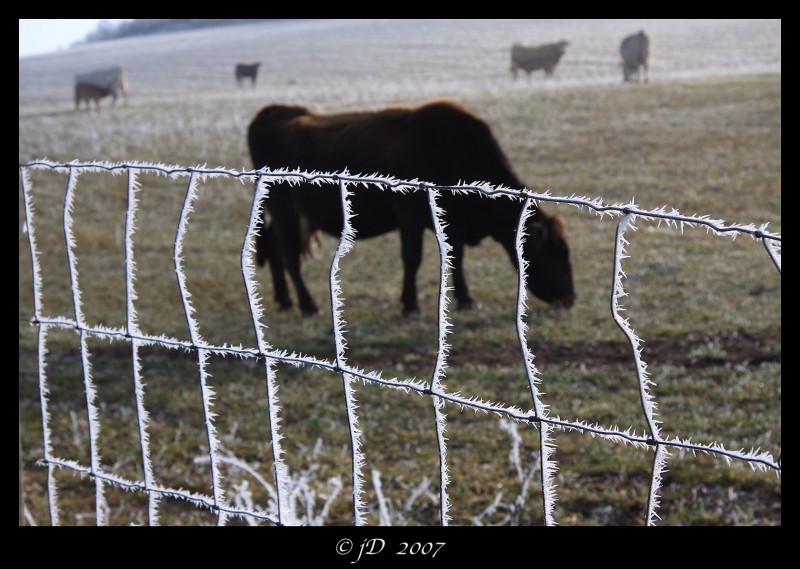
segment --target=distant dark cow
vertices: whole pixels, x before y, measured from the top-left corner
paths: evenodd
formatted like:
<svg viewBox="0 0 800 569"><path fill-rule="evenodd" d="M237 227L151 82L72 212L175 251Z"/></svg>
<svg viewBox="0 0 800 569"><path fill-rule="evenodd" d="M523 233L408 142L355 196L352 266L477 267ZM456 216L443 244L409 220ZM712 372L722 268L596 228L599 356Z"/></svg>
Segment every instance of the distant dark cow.
<svg viewBox="0 0 800 569"><path fill-rule="evenodd" d="M521 69L530 77L532 72L543 68L547 76L552 76L555 67L565 53L567 48L570 44L570 41L563 40L557 43L554 43L532 46L516 43L511 47L511 72L514 79L517 78L518 70Z"/></svg>
<svg viewBox="0 0 800 569"><path fill-rule="evenodd" d="M256 80L258 76L261 63L257 62L249 64L242 63L238 63L235 68L235 75L237 84L241 86L244 80L250 78L252 86L255 86Z"/></svg>
<svg viewBox="0 0 800 569"><path fill-rule="evenodd" d="M107 96L112 96L112 106L120 93L127 103L128 86L126 73L123 67L117 66L110 68L100 69L77 75L75 79L74 95L76 110L80 108L80 104L85 101L87 108L91 108L93 103L96 109L99 107L99 100Z"/></svg>
<svg viewBox="0 0 800 569"><path fill-rule="evenodd" d="M454 102L436 101L414 108L390 108L378 111L340 114L318 114L304 107L275 105L263 108L249 125L248 143L255 168L297 168L310 171L344 171L366 174L378 173L404 179L417 179L441 185L454 185L462 181L480 181L520 189L524 187L497 143L487 123ZM301 273L301 258L310 233L318 229L339 237L344 226L341 199L338 187L280 183L270 187L266 205L272 224L262 227L257 245L257 261L260 266L269 258L276 300L284 309L293 306L283 270L288 272L294 284L303 314L316 314L319 308L307 289ZM419 311L415 276L422 261L423 230L433 227L426 191L412 191L404 194L385 189L355 186L351 187L352 222L357 238L368 238L399 229L404 273L401 301L406 315ZM477 191L460 194L442 190L438 203L444 211L445 232L452 248L454 293L460 309L476 305L468 288L463 271L464 245L476 246L487 235L501 243L516 267L515 232L523 205L520 200L503 197L492 199ZM536 209L528 220L524 256L531 266L527 285L536 296L552 304L569 307L575 302L564 219ZM516 282L504 282L496 285L513 288Z"/></svg>
<svg viewBox="0 0 800 569"><path fill-rule="evenodd" d="M648 62L650 54L650 42L649 38L643 30L636 34L630 35L624 38L620 46L620 52L622 59L623 77L624 82L637 82L643 79L645 83L649 81L648 72Z"/></svg>

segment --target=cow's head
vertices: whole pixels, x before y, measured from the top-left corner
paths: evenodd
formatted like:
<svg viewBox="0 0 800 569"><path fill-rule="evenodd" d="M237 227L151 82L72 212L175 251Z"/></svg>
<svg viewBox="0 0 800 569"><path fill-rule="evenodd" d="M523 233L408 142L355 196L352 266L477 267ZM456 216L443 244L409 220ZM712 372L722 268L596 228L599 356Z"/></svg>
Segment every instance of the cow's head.
<svg viewBox="0 0 800 569"><path fill-rule="evenodd" d="M555 306L570 308L574 304L575 298L566 229L566 223L563 217L559 215L549 216L541 212L530 218L527 223L527 238L523 247L523 255L528 262L527 283L529 289L537 297Z"/></svg>

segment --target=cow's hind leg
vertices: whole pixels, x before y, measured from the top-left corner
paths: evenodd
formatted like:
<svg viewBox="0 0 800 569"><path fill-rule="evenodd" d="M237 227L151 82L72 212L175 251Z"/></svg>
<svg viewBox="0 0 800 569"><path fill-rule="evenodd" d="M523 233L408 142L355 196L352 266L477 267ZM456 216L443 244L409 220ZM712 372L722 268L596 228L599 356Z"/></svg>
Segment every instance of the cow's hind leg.
<svg viewBox="0 0 800 569"><path fill-rule="evenodd" d="M319 308L311 295L304 282L301 271L301 262L299 250L297 254L291 254L286 262L287 273L288 272L297 292L298 300L302 313L306 316L316 316L319 312Z"/></svg>
<svg viewBox="0 0 800 569"><path fill-rule="evenodd" d="M454 294L458 303L458 310L479 308L479 303L476 302L472 296L467 285L463 266L464 252L464 248L463 244L458 243L453 245L453 276Z"/></svg>
<svg viewBox="0 0 800 569"><path fill-rule="evenodd" d="M259 267L263 266L268 259L273 283L274 298L282 310L291 308L294 305L289 292L288 284L284 274L285 269L282 256L277 246L276 238L273 226L271 225L262 226L256 240L256 260Z"/></svg>
<svg viewBox="0 0 800 569"><path fill-rule="evenodd" d="M284 241L280 247L275 246L276 257L279 251L284 253L282 260L295 288L298 298L300 309L305 316L313 316L319 314L319 308L305 284L302 274L302 238L298 218L293 218L284 228L292 237L287 239L285 235L276 236ZM285 297L288 301L288 290Z"/></svg>
<svg viewBox="0 0 800 569"><path fill-rule="evenodd" d="M418 301L416 282L416 276L422 260L422 240L424 228L420 226L409 229L401 230L401 246L404 269L403 287L401 297L401 301L403 305L403 315L408 316L420 313Z"/></svg>
<svg viewBox="0 0 800 569"><path fill-rule="evenodd" d="M283 261L278 253L270 257L269 262L273 280L274 298L282 310L290 309L294 304L289 293L288 283L285 277Z"/></svg>

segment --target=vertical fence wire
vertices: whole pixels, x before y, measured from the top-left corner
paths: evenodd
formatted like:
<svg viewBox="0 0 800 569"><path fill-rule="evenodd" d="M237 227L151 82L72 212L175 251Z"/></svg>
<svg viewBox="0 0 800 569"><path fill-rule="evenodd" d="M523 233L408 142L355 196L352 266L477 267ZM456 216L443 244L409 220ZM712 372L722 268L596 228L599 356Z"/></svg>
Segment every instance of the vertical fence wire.
<svg viewBox="0 0 800 569"><path fill-rule="evenodd" d="M449 283L452 266L452 247L447 240L443 218L444 213L437 203L438 191L432 188L427 190L430 209L440 256L440 286L438 304L437 342L438 342L437 358L430 382L430 390L434 393L445 392L445 387L442 382L447 364L447 358L450 348L447 338L452 326L448 316L448 295L452 288ZM445 435L447 420L444 408L444 401L434 394L431 399L433 404L440 469L440 522L443 526L447 526L451 520L449 513L450 505L448 494L449 474L447 463L447 448Z"/></svg>
<svg viewBox="0 0 800 569"><path fill-rule="evenodd" d="M209 350L197 347L205 343L200 333L198 324L193 315L195 310L190 301L190 292L186 284L186 278L183 266L183 243L188 224L189 216L193 209L193 204L197 197L197 172L192 172L187 187L175 240L174 253L174 263L182 301L192 343L197 351L199 376L209 451L212 484L214 500L214 505L218 513L218 525L225 525L227 518L225 494L221 484L221 479L219 453L219 440L214 422L216 415L213 411L214 388L210 385L207 364L210 354Z"/></svg>
<svg viewBox="0 0 800 569"><path fill-rule="evenodd" d="M527 225L535 205L529 197L524 202L519 218L515 236L515 244L518 268L517 306L516 311L516 325L535 416L533 420L538 424L541 462L541 480L543 495L544 524L548 526L556 525L553 515L557 498L554 481L558 468L552 457L555 451L551 424L541 419L548 419L548 406L542 403L538 387L541 383L541 378L538 370L534 363L534 356L529 348L527 340L527 325L525 321L527 302L527 284L529 263L524 256L524 244L527 238Z"/></svg>
<svg viewBox="0 0 800 569"><path fill-rule="evenodd" d="M346 357L345 321L342 312L344 304L339 275L341 259L348 253L353 246L356 234L351 222L352 212L346 181L340 179L339 183L343 218L343 226L340 239L331 264L329 280L334 338L336 349L336 367L341 374L347 413L348 427L352 448L352 470L354 521L356 526L366 525L366 505L362 498L364 482L363 473L365 459L361 446L362 433L358 424L357 407L354 384L356 378L347 372Z"/></svg>
<svg viewBox="0 0 800 569"><path fill-rule="evenodd" d="M243 245L241 259L242 271L259 353L263 359L265 375L265 381L276 486L276 497L277 517L281 524L293 523L297 521L288 518L291 509L287 502L289 493L287 468L283 456L280 409L275 371L275 360L266 355L273 350L265 338L264 313L258 291L255 267L252 260L255 253L255 240L258 233L268 230L263 224L263 204L268 194L266 181L262 176L256 180L248 227Z"/></svg>
<svg viewBox="0 0 800 569"><path fill-rule="evenodd" d="M762 238L762 241L771 259L777 268L779 273L781 272L781 260L780 243L774 240L766 238Z"/></svg>
<svg viewBox="0 0 800 569"><path fill-rule="evenodd" d="M92 373L92 364L88 341L87 325L83 311L80 286L78 276L77 258L75 252L77 242L73 229L73 216L75 190L79 174L77 170L72 169L69 174L63 212L63 225L67 247L67 254L76 324L79 328L80 348L88 422L91 473L95 476L96 523L101 526L107 524L106 515L108 508L105 497L103 477L98 476L101 471L101 459L99 451L100 422L97 406L97 394Z"/></svg>
<svg viewBox="0 0 800 569"><path fill-rule="evenodd" d="M35 211L28 168L20 168L25 210L25 224L30 250L32 269L34 320L38 322L37 357L39 396L42 421L42 430L43 458L47 465L47 482L48 502L51 526L60 526L60 516L58 504L58 489L55 473L56 466L53 461L54 456L51 438L49 403L49 391L47 373L47 332L49 327L41 323L43 316L42 295L42 277L36 235Z"/></svg>
<svg viewBox="0 0 800 569"><path fill-rule="evenodd" d="M127 195L128 199L125 227L125 265L126 287L126 329L131 345L133 378L137 421L139 432L145 488L150 489L156 486L151 456L149 431L150 417L145 404L145 386L139 349L143 342L137 338L141 335L135 302L138 298L135 285L136 273L136 265L134 255L134 237L136 230L136 215L138 211L137 193L141 190L138 179L139 169L131 168L128 173ZM159 513L160 495L155 492L148 492L148 519L151 526L159 526Z"/></svg>
<svg viewBox="0 0 800 569"><path fill-rule="evenodd" d="M656 510L659 504L658 490L661 486L662 477L669 454L659 443L660 439L659 422L655 417L657 411L654 398L648 388L655 385L649 378L647 366L642 357L641 341L632 328L628 320L620 314L624 310L619 300L627 296L623 283L625 276L622 266L622 259L628 257L625 252L625 246L630 243L625 239L625 233L629 228L635 230L634 222L635 216L627 212L617 224L614 254L614 276L612 285L611 310L615 322L625 335L631 347L635 364L641 405L650 436L650 444L656 445L652 469L646 521L648 525L653 525L657 517Z"/></svg>
<svg viewBox="0 0 800 569"><path fill-rule="evenodd" d="M47 464L48 471L47 482L51 523L54 527L60 525L60 516L58 504L58 488L55 473L56 468L51 440L50 414L48 406L49 396L49 389L46 371L47 335L48 326L40 325L38 336L39 391L43 424L43 457Z"/></svg>

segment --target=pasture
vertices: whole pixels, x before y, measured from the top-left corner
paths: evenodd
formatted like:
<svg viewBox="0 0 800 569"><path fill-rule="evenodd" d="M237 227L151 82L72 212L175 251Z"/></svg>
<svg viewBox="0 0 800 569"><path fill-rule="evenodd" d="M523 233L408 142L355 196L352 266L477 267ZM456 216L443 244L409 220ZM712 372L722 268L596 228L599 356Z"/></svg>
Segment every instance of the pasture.
<svg viewBox="0 0 800 569"><path fill-rule="evenodd" d="M19 159L147 162L250 170L245 129L260 107L280 101L332 112L421 102L433 97L452 97L488 121L515 169L531 190L658 207L781 231L781 122L780 21L554 21L316 21L250 25L91 45L20 61ZM643 344L664 434L734 449L757 448L781 455L781 278L759 242L743 236L733 239L641 220L628 238L624 307ZM609 314L616 220L569 206L547 206L567 219L577 297L572 310L555 310L530 298L527 336L552 416L644 430L631 349ZM350 364L402 377L429 378L437 355L438 250L429 232L418 280L422 315L411 319L400 316L400 247L397 233L358 242L341 266ZM453 524L543 524L537 430L446 404ZM430 525L438 523L438 457L430 400L372 385L358 385L357 396L364 439L369 524ZM317 369L278 365L285 457L295 487L298 516L310 524L352 524L351 459L340 376ZM530 397L515 329L516 275L501 247L488 240L466 252L465 268L479 311L453 312L447 390L529 409ZM200 328L208 342L252 345L255 339L242 283L240 253L254 188L236 180L203 182L187 236L185 267ZM653 453L581 433L556 431L556 521L562 525L641 525L644 519ZM659 511L662 525L781 525L781 477L717 457L676 451L668 461ZM142 350L155 469L162 484L208 493L207 446L198 386L196 355L150 347ZM229 500L267 505L273 468L262 367L247 362L212 357L211 370ZM74 217L86 320L108 326L125 326L124 220L127 201L125 177L97 173L79 177ZM186 189L185 181L147 174L141 176L137 285L140 328L147 333L188 338L172 257L177 222ZM49 525L42 441L31 273L22 193L19 189L19 404L26 524ZM129 344L90 340L104 443L99 451L105 468L131 478L142 478ZM88 465L87 423L77 336L71 330L51 333L48 360L56 454ZM325 236L318 260L306 263L307 281L324 311L313 320L275 309L268 270L259 272L269 342L277 349L333 357L328 271L337 240ZM62 220L66 177L46 171L31 174L45 284L44 313L73 315ZM71 98L73 76L89 68L112 64L126 66L130 87L129 105L75 113ZM561 41L573 43L553 78L511 79L507 51L512 41ZM620 38L643 27L654 41L649 85L623 85L617 50ZM62 524L94 525L94 487L90 481L59 471ZM109 524L148 523L144 496L108 487ZM215 515L177 500L161 502L161 524L214 524ZM232 68L237 61L263 61L256 88L237 89Z"/></svg>

